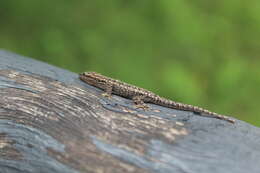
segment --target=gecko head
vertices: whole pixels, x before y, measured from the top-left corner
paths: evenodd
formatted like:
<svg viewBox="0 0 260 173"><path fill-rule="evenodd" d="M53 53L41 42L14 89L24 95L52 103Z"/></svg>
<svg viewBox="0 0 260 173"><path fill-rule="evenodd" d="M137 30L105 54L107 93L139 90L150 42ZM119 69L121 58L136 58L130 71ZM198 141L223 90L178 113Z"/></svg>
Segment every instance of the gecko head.
<svg viewBox="0 0 260 173"><path fill-rule="evenodd" d="M82 73L79 75L80 79L90 85L103 89L106 87L106 81L104 77L100 74L95 72L85 72L83 73Z"/></svg>

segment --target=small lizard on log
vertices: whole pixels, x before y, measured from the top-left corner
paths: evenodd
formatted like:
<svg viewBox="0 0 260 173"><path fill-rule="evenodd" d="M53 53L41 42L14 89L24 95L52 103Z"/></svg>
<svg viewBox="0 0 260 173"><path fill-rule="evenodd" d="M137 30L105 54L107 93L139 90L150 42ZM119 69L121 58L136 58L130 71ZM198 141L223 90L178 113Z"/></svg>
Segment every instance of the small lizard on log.
<svg viewBox="0 0 260 173"><path fill-rule="evenodd" d="M104 76L95 72L86 72L79 74L79 78L86 83L90 85L101 89L105 91L106 92L102 95L110 97L112 93L113 94L121 96L130 99L132 99L138 108L143 108L145 109L149 107L144 103L150 103L170 108L187 111L192 111L192 112L200 114L200 115L205 114L209 115L210 117L228 121L232 123L236 122L232 119L226 116L215 113L199 107L187 104L185 104L177 102L161 97L152 92L142 88L129 84L125 83L121 81Z"/></svg>

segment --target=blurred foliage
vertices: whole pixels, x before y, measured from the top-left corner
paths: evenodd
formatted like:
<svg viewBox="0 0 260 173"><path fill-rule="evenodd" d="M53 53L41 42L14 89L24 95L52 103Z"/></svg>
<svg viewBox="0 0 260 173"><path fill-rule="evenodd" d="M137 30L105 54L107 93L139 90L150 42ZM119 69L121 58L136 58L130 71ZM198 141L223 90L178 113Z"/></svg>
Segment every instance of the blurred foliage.
<svg viewBox="0 0 260 173"><path fill-rule="evenodd" d="M9 0L0 2L0 48L38 59L75 72L90 71L96 71L151 90L165 97L187 103L201 106L220 113L225 113L254 124L260 126L259 106L260 64L259 54L260 26L260 2L255 0L249 2L230 0L211 1L201 0L196 1L184 0L113 0L107 1L103 0L55 1L48 0L42 1L29 0L23 1Z"/></svg>

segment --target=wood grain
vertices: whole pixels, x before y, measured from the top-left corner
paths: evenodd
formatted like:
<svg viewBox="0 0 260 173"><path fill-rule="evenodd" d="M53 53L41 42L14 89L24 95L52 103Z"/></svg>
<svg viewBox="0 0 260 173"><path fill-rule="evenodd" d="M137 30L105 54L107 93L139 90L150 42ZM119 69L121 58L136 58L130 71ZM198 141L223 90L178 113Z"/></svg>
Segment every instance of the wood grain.
<svg viewBox="0 0 260 173"><path fill-rule="evenodd" d="M189 112L174 110L150 104L151 109L147 111L136 109L130 100L115 96L109 99L101 96L101 91L82 82L78 79L77 74L43 63L0 50L0 172L6 173L25 172L31 173L36 172L72 173L83 172L103 173L160 172L192 173L225 172L251 172L256 173L260 171L258 164L260 160L260 129L238 120L234 125L220 120L202 117Z"/></svg>

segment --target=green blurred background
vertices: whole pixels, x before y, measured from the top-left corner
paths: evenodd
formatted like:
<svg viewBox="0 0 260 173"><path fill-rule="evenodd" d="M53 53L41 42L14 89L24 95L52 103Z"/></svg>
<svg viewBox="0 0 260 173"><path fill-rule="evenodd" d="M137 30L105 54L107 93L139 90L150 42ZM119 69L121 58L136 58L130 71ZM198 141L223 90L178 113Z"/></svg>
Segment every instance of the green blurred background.
<svg viewBox="0 0 260 173"><path fill-rule="evenodd" d="M75 72L96 71L151 90L165 97L182 102L200 106L219 113L230 115L260 127L259 105L260 67L260 1L254 0L249 2L230 0L209 1L203 0L194 1L186 0L112 0L108 1L102 0L55 1L49 0L40 1L30 0L23 1L19 0L0 1L0 48L15 52L19 54L31 57Z"/></svg>

